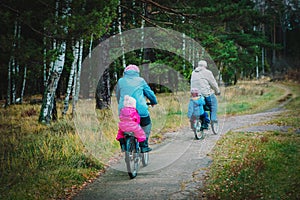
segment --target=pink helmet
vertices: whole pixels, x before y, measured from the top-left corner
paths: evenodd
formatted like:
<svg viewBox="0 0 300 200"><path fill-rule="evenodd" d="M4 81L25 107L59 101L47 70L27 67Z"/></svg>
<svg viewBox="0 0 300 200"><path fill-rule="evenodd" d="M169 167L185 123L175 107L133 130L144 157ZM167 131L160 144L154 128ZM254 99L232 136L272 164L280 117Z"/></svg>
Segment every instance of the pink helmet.
<svg viewBox="0 0 300 200"><path fill-rule="evenodd" d="M139 72L141 71L139 70L138 66L131 64L127 66L124 71L133 70Z"/></svg>

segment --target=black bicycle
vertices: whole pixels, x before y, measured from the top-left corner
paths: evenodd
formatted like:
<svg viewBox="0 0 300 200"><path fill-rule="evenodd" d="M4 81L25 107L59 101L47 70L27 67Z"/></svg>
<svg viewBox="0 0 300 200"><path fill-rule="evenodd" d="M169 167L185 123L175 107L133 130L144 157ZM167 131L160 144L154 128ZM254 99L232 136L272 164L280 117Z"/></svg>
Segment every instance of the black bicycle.
<svg viewBox="0 0 300 200"><path fill-rule="evenodd" d="M135 137L133 132L124 132L125 142L125 160L129 177L132 179L136 177L140 166L140 162L142 162L143 167L147 166L149 162L149 152L141 153L141 149L139 146L139 142L138 142L136 137Z"/></svg>

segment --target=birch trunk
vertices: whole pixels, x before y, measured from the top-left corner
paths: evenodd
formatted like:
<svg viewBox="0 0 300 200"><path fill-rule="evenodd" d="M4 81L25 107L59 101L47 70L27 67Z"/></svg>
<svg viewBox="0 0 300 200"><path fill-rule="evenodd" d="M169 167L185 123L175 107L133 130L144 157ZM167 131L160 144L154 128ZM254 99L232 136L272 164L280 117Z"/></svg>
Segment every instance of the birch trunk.
<svg viewBox="0 0 300 200"><path fill-rule="evenodd" d="M5 106L6 107L10 106L11 102L11 61L9 61L8 68L8 75L7 80L8 84L7 89L7 94Z"/></svg>
<svg viewBox="0 0 300 200"><path fill-rule="evenodd" d="M182 40L183 45L182 46L183 57L185 60L186 56L186 41L185 37L186 39L185 35L186 37L185 33L182 33L182 36L183 40L182 38L183 42ZM186 68L185 61L184 59L183 66L183 70L184 72ZM185 17L183 17L182 20L182 24L186 23L185 22Z"/></svg>
<svg viewBox="0 0 300 200"><path fill-rule="evenodd" d="M78 72L76 68L74 71L74 75L72 89L73 87L72 92L72 117L76 116L75 115L75 111L74 113L75 109L74 110L75 102L75 97L76 93L77 81Z"/></svg>
<svg viewBox="0 0 300 200"><path fill-rule="evenodd" d="M57 119L56 110L56 106L55 95L59 80L62 73L65 61L66 51L66 41L63 40L60 45L59 50L58 48L59 55L56 59L53 66L53 70L49 75L46 89L45 90L43 98L43 103L41 109L39 120L41 122L46 124L50 124L51 119L54 112L53 119ZM66 1L66 6L62 12L60 12L64 14L60 17L65 20L70 14L70 6L71 0L68 1ZM57 24L58 15L59 7L59 1L56 1L55 23ZM69 33L68 32L68 26L66 25L61 27L63 28L65 34ZM54 40L53 45L57 46L56 45L56 40Z"/></svg>
<svg viewBox="0 0 300 200"><path fill-rule="evenodd" d="M20 103L22 104L23 103L23 99L25 91L26 82L27 76L27 67L25 64L24 70L23 81L21 93L20 98Z"/></svg>
<svg viewBox="0 0 300 200"><path fill-rule="evenodd" d="M43 76L44 88L46 88L47 84L47 76L48 78L47 73L47 58L46 60L47 55L47 51L46 46L47 46L46 37L44 37L43 40L44 49L43 50ZM45 29L44 30L45 32Z"/></svg>
<svg viewBox="0 0 300 200"><path fill-rule="evenodd" d="M15 21L14 32L14 38L12 46L12 52L8 65L8 79L7 96L5 106L9 106L13 103L15 103L15 65L16 65L15 54L17 43L18 27L18 23L19 22Z"/></svg>
<svg viewBox="0 0 300 200"><path fill-rule="evenodd" d="M83 55L83 48L84 42L81 38L80 45L78 56L77 71L76 75L74 91L75 91L73 96L72 103L72 115L74 118L74 116L76 112L76 104L79 98L80 84L81 68L82 59Z"/></svg>
<svg viewBox="0 0 300 200"><path fill-rule="evenodd" d="M65 60L66 42L62 42L60 46L60 54L56 60L54 64L54 68L52 73L51 73L49 77L49 81L46 88L43 99L43 102L40 114L39 121L46 124L50 124L53 108L55 108L55 94L61 74L62 73Z"/></svg>
<svg viewBox="0 0 300 200"><path fill-rule="evenodd" d="M122 50L122 64L125 69L126 67L126 61L124 47L124 43L122 35L122 15L121 0L119 0L118 16L118 26L120 37L120 43Z"/></svg>
<svg viewBox="0 0 300 200"><path fill-rule="evenodd" d="M71 47L73 48L73 54L74 60L73 60L70 72L68 83L66 94L64 102L64 107L62 113L63 116L66 115L67 112L69 107L69 102L70 96L72 89L74 80L74 76L76 69L78 57L79 42L77 41L75 45L75 46ZM74 87L73 90L75 89Z"/></svg>
<svg viewBox="0 0 300 200"><path fill-rule="evenodd" d="M19 26L17 21L15 21L14 32L14 36L13 53L14 54L13 56L11 68L12 72L11 83L11 95L12 93L11 103L14 104L16 103L16 80L17 66L17 62L15 58L15 52L17 47L18 49L18 44L19 30Z"/></svg>
<svg viewBox="0 0 300 200"><path fill-rule="evenodd" d="M141 32L142 30L141 37L141 44L142 44L140 52L140 57L141 63L143 62L144 46L144 30L145 22L144 18L142 18L141 23ZM142 3L143 16L147 15L144 13L146 12L145 3Z"/></svg>

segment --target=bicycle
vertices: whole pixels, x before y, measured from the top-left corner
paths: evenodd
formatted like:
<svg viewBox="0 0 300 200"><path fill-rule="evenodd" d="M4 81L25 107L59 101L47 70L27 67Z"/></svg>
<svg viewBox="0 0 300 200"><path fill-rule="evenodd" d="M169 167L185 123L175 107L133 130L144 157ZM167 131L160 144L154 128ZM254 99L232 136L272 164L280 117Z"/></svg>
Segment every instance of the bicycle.
<svg viewBox="0 0 300 200"><path fill-rule="evenodd" d="M131 179L135 178L137 175L139 169L140 163L141 161L143 166L143 167L147 166L149 162L149 152L141 153L141 148L139 147L139 143L135 137L133 132L124 132L125 142L125 162L127 167L127 171L130 178Z"/></svg>
<svg viewBox="0 0 300 200"><path fill-rule="evenodd" d="M198 118L194 120L193 129L195 137L195 139L200 140L205 138L206 134L204 131L205 130L201 127L202 123L202 120L199 118ZM215 135L217 135L219 131L219 126L218 121L214 121L210 120L210 123L212 131ZM208 107L204 107L205 112L206 111L210 111ZM210 116L210 113L209 114Z"/></svg>

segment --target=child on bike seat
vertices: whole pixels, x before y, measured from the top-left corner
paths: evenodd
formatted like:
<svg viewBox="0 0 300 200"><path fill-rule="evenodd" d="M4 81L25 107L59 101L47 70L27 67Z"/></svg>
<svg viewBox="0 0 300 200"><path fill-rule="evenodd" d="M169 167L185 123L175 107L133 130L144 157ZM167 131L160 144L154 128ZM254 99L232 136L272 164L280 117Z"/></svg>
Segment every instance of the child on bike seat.
<svg viewBox="0 0 300 200"><path fill-rule="evenodd" d="M188 117L190 121L191 125L191 128L194 129L194 120L197 120L195 119L200 118L202 122L201 127L203 129L208 129L208 125L210 121L210 120L206 111L205 113L203 106L205 105L205 102L204 97L199 94L199 90L196 88L192 88L191 91L191 96L188 107Z"/></svg>
<svg viewBox="0 0 300 200"><path fill-rule="evenodd" d="M137 111L136 108L136 100L128 95L125 95L124 100L124 106L120 111L118 128L118 133L116 139L120 142L121 150L124 151L125 147L124 132L134 132L134 134L138 141L141 148L142 153L151 151L152 149L148 147L146 143L145 144L146 136L146 135L143 129L141 128L140 123L140 116Z"/></svg>

